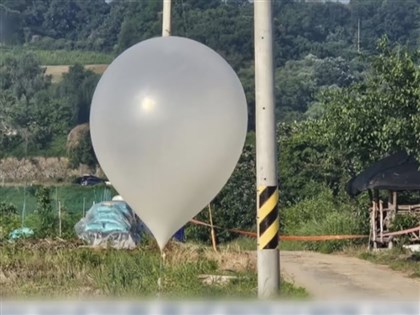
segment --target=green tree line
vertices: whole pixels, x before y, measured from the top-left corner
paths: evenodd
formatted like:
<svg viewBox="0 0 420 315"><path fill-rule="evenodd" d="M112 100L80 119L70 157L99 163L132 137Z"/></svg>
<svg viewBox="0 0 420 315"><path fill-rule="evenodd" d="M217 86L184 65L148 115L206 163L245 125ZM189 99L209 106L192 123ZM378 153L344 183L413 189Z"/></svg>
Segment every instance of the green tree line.
<svg viewBox="0 0 420 315"><path fill-rule="evenodd" d="M333 2L322 3L291 0L273 0L274 32L274 56L276 69L276 96L279 119L283 121L302 119L321 88L331 85L345 86L357 79L365 64L359 55L373 55L377 40L386 34L390 43L403 45L412 50L420 45L420 0L368 0L353 0L348 4ZM161 34L162 1L148 0L135 1L115 0L107 3L103 0L0 0L0 18L1 24L0 43L7 46L21 46L32 49L90 50L115 55L138 42ZM246 89L249 106L250 129L254 129L253 62L253 3L246 0L173 0L173 35L184 36L200 41L219 52L237 71Z"/></svg>
<svg viewBox="0 0 420 315"><path fill-rule="evenodd" d="M99 75L95 74L78 64L70 67L69 72L63 75L63 80L57 84L52 84L50 77L45 75L45 68L41 66L38 59L32 54L29 53L18 57L8 56L0 66L0 157L9 156L24 157L40 155L49 156L65 156L67 135L74 126L88 122L91 99L96 85L99 79ZM86 143L84 137L81 142Z"/></svg>

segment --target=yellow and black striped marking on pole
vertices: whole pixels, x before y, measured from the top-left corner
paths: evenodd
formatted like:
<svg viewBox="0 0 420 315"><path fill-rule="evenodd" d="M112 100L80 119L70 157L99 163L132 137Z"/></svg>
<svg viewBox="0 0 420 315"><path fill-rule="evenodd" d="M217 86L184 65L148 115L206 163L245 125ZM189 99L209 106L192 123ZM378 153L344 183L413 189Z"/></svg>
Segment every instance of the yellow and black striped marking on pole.
<svg viewBox="0 0 420 315"><path fill-rule="evenodd" d="M278 210L279 192L277 186L260 186L257 191L258 205L257 221L258 223L258 249L273 249L277 248L278 244L279 223Z"/></svg>

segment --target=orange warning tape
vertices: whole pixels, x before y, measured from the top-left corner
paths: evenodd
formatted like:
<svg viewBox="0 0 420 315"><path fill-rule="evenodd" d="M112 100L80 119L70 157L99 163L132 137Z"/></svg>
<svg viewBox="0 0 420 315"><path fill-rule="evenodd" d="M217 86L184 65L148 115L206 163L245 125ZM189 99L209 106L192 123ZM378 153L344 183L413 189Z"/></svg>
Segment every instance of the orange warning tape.
<svg viewBox="0 0 420 315"><path fill-rule="evenodd" d="M330 235L308 236L300 236L282 235L278 237L282 240L306 241L317 241L336 240L357 239L368 238L368 235ZM244 231L237 229L229 229L213 225L214 228L220 229L239 234L251 237L257 237L257 233L248 231ZM190 222L194 224L204 226L211 227L211 225L207 223L198 220L192 219Z"/></svg>

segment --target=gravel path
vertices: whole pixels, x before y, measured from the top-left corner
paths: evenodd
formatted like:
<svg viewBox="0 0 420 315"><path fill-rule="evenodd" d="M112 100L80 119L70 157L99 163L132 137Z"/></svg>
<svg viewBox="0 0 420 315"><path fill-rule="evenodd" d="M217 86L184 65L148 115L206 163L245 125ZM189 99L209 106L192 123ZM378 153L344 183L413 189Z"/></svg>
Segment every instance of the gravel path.
<svg viewBox="0 0 420 315"><path fill-rule="evenodd" d="M365 298L369 300L376 299L384 299L396 301L411 300L416 300L420 301L420 279L411 279L400 273L392 270L386 266L376 264L356 258L344 256L320 254L315 252L295 251L281 251L280 257L281 273L286 280L293 282L297 285L305 288L314 298L326 300L361 299Z"/></svg>

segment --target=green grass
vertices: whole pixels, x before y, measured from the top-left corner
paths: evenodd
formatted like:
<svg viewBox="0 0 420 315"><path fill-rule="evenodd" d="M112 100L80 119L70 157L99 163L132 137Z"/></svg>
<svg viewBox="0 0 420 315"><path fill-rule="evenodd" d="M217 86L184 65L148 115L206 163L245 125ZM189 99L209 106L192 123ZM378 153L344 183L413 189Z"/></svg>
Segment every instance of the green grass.
<svg viewBox="0 0 420 315"><path fill-rule="evenodd" d="M20 47L16 48L0 48L0 65L3 61L3 60L10 56L14 56L14 57L28 53L32 53L35 54L43 65L71 65L76 63L83 64L107 64L111 63L114 58L114 55L97 52L90 51L70 50L45 50L29 48L23 48Z"/></svg>
<svg viewBox="0 0 420 315"><path fill-rule="evenodd" d="M159 251L154 243L147 243L133 251L118 250L95 250L87 248L80 248L78 242L32 241L27 240L14 244L6 243L0 244L0 264L2 268L2 278L3 284L0 288L0 295L7 297L69 297L80 296L86 298L92 296L102 296L148 298L158 295L169 298L178 297L255 298L257 291L257 279L255 270L249 269L227 271L221 268L219 257L206 248L189 245L170 244L166 252L166 258L163 262ZM204 274L236 276L234 280L225 285L205 284L198 277ZM282 298L303 298L308 296L303 288L295 288L292 284L282 281ZM227 258L232 259L229 252L224 252ZM160 278L161 286L157 285Z"/></svg>
<svg viewBox="0 0 420 315"><path fill-rule="evenodd" d="M281 235L309 236L326 235L363 235L367 234L368 221L366 219L367 211L359 212L357 206L350 203L345 202L338 197L334 196L331 190L324 187L320 191L316 196L305 199L290 207L280 210ZM318 241L281 241L281 248L287 250L311 250L326 253L330 253L341 250L346 247L364 243L366 240L355 239L357 240L340 240Z"/></svg>
<svg viewBox="0 0 420 315"><path fill-rule="evenodd" d="M374 263L386 265L390 267L391 269L406 273L411 277L420 278L420 253L412 253L402 248L394 248L391 250L385 250L376 252L363 250L364 251L356 251L355 255L360 258L370 261Z"/></svg>

